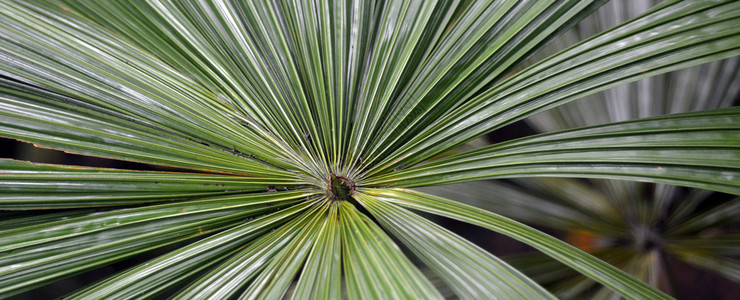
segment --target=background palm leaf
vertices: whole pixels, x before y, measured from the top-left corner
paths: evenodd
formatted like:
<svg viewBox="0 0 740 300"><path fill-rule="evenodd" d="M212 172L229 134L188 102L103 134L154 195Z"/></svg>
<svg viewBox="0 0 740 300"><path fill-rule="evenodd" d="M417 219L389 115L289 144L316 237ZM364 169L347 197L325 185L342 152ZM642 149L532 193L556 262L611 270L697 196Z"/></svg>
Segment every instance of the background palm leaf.
<svg viewBox="0 0 740 300"><path fill-rule="evenodd" d="M421 190L445 197L450 197L509 216L524 222L559 230L567 241L617 266L652 285L689 299L700 297L725 297L733 292L697 286L707 284L694 282L691 286L681 285L691 273L677 261L715 272L733 281L737 281L735 235L737 199L704 190L688 190L676 186L607 180L591 180L587 183L579 180L546 178L516 179L513 183L485 181L460 184L446 188L430 187ZM538 131L547 132L673 113L711 109L733 105L738 96L738 59L733 58L654 77L611 89L533 116L526 120ZM605 288L593 289L595 284L542 255L528 254L510 257L506 259L558 293L562 298L612 296ZM561 36L531 59L533 63L578 41L639 15L648 9L647 1L615 1L609 3L571 30Z"/></svg>
<svg viewBox="0 0 740 300"><path fill-rule="evenodd" d="M732 1L666 1L644 15L520 70L526 59L605 1L490 1L460 2L401 1L388 3L303 1L299 3L244 1L182 2L72 1L32 3L14 0L0 5L0 135L74 153L174 167L160 172L83 168L2 160L1 210L31 209L28 213L6 212L0 231L0 296L8 296L147 251L188 239L193 242L74 293L72 298L152 297L166 293L182 298L205 297L277 298L291 290L292 297L343 297L438 298L442 296L418 265L426 265L461 298L551 298L555 297L521 272L451 232L400 206L455 218L518 238L628 298L669 298L665 294L590 255L518 222L442 198L388 189L526 175L635 179L738 193L738 109L724 109L545 134L441 158L436 157L483 134L539 112L619 84L740 54L740 4Z"/></svg>

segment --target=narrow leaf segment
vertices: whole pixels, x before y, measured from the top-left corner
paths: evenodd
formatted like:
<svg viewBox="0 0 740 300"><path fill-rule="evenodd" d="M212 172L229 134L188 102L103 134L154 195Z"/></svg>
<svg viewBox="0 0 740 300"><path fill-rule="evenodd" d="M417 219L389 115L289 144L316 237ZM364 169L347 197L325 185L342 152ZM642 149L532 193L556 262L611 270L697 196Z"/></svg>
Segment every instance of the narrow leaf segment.
<svg viewBox="0 0 740 300"><path fill-rule="evenodd" d="M402 189L361 189L362 192L376 197L380 200L390 202L400 206L447 217L483 227L504 234L527 244L552 257L564 264L601 283L629 299L673 299L658 290L640 281L620 270L560 240L511 219L477 208L454 201L414 191Z"/></svg>
<svg viewBox="0 0 740 300"><path fill-rule="evenodd" d="M591 127L529 137L485 147L379 177L366 185L383 186L391 185L408 187L486 179L531 176L553 176L625 179L664 183L709 189L729 193L740 194L740 108L735 107L711 111L676 115Z"/></svg>

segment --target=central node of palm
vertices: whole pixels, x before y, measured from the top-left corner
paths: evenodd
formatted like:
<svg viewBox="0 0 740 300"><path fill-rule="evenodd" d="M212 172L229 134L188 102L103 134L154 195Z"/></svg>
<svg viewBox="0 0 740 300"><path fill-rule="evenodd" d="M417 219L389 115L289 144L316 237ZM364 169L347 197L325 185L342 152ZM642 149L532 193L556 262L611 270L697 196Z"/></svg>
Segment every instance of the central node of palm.
<svg viewBox="0 0 740 300"><path fill-rule="evenodd" d="M336 200L350 200L352 195L354 191L354 183L351 179L341 176L331 174L329 178L329 183L328 183L330 195Z"/></svg>

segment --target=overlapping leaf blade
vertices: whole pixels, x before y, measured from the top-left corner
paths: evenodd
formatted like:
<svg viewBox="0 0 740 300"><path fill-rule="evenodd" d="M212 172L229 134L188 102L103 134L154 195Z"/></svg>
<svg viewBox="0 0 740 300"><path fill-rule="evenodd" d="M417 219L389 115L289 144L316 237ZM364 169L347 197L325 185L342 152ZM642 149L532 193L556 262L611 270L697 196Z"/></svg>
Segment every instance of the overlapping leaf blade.
<svg viewBox="0 0 740 300"><path fill-rule="evenodd" d="M403 209L384 202L374 197L363 194L357 194L358 199L383 226L412 250L422 261L439 275L460 297L467 298L506 299L520 298L533 299L554 299L554 296L522 274L478 247L456 235Z"/></svg>
<svg viewBox="0 0 740 300"><path fill-rule="evenodd" d="M598 216L585 227L545 222L539 222L551 212L529 215L509 210L492 210L527 223L541 224L565 233L565 240L588 252L597 250L598 257L671 294L682 297L693 288L675 284L684 274L674 271L674 261L679 260L691 263L690 255L678 254L674 249L706 256L724 257L721 249L732 247L708 233L731 230L733 221L721 217L709 222L711 217L692 224L692 230L675 231L690 215L702 215L702 207L724 201L724 195L705 190L688 190L682 187L620 180L588 180L560 178L553 182L555 178L532 177L515 180L526 190L549 198L550 202L561 203L568 209L583 207L582 202L613 208L607 210L589 207ZM543 112L525 120L541 133L662 115L732 106L737 99L738 89L738 56L649 78L613 88ZM577 29L565 34L530 61L534 63L554 53L585 38L629 20L648 10L651 5L661 1L612 1L578 25ZM562 274L541 282L565 298L592 297L587 295L607 296L601 291L595 294L597 283L562 284L575 274ZM612 252L634 258L628 264L624 258L614 259ZM567 196L567 191L576 192L582 191L588 194ZM501 208L512 201L504 201L495 205ZM545 272L532 270L529 275ZM488 201L479 207L489 208ZM679 243L686 240L695 241L690 243ZM463 199L458 197L443 196L454 199ZM568 200L589 200L576 202Z"/></svg>
<svg viewBox="0 0 740 300"><path fill-rule="evenodd" d="M670 1L639 18L577 45L517 74L498 84L456 109L446 113L433 125L426 128L401 147L383 156L383 162L373 167L369 173L387 172L399 166L407 166L421 162L477 136L542 110L556 106L619 84L701 63L734 56L740 52L737 46L740 33L735 21L740 15L740 5L733 1Z"/></svg>
<svg viewBox="0 0 740 300"><path fill-rule="evenodd" d="M152 172L64 166L44 164L32 164L28 162L0 159L0 209L37 209L91 207L136 204L155 201L180 200L223 194L231 194L251 192L265 192L270 188L281 190L294 187L299 184L293 179L274 177L249 177L229 175L202 174L169 172Z"/></svg>
<svg viewBox="0 0 740 300"><path fill-rule="evenodd" d="M347 296L354 299L369 298L413 298L436 299L442 298L431 284L392 241L388 235L366 216L360 213L351 203L343 202L340 205L340 216L342 254Z"/></svg>
<svg viewBox="0 0 740 300"><path fill-rule="evenodd" d="M287 209L259 218L254 219L240 225L232 224L232 228L159 257L90 286L73 294L70 298L87 299L97 299L109 297L151 297L174 284L186 279L194 273L222 260L245 244L305 210L309 206L309 202L299 204ZM244 221L244 217L240 221Z"/></svg>
<svg viewBox="0 0 740 300"><path fill-rule="evenodd" d="M684 114L573 130L557 133L534 136L487 147L446 158L421 166L379 177L370 184L381 186L387 185L414 186L516 176L606 177L648 181L698 187L731 193L740 194L740 186L737 179L740 175L740 109L728 108L713 111Z"/></svg>
<svg viewBox="0 0 740 300"><path fill-rule="evenodd" d="M320 232L328 207L331 203L321 203L317 209L314 215L310 215L303 224L299 224L300 230L294 238L288 241L288 243L277 252L267 264L263 265L263 269L249 285L239 298L242 299L274 299L283 297L299 271L302 267L316 239Z"/></svg>
<svg viewBox="0 0 740 300"><path fill-rule="evenodd" d="M384 157L375 157L386 151L399 147L410 137L435 123L443 113L461 105L474 94L504 75L505 72L530 51L536 49L553 33L573 22L581 19L579 13L600 6L605 1L560 1L556 3L541 1L479 1L466 5L460 5L459 12L444 33L438 31L439 36L434 47L430 45L419 67L405 71L412 75L407 85L398 87L394 102L388 111L389 115L386 122L373 142L372 158L377 160ZM426 50L423 43L418 51Z"/></svg>
<svg viewBox="0 0 740 300"><path fill-rule="evenodd" d="M310 217L315 217L315 209L297 217L273 231L262 236L201 277L190 284L176 295L175 298L182 299L205 298L227 298L236 294L265 268L268 262L290 242L294 239L306 223L311 221Z"/></svg>
<svg viewBox="0 0 740 300"><path fill-rule="evenodd" d="M269 197L257 196L258 201L250 203L249 196L233 197L224 201L217 199L193 202L193 206L186 202L111 211L99 214L95 213L48 224L41 224L2 232L0 243L3 248L0 272L0 294L11 295L56 279L107 264L146 251L213 231L235 226L251 215L273 211L278 207L297 202L302 195L298 193L286 193L285 196L278 194Z"/></svg>
<svg viewBox="0 0 740 300"><path fill-rule="evenodd" d="M502 233L527 244L552 257L564 264L601 283L629 299L671 299L667 295L632 277L615 267L608 264L557 239L518 222L493 213L457 202L442 198L409 190L391 189L366 189L364 192L402 206L459 220Z"/></svg>
<svg viewBox="0 0 740 300"><path fill-rule="evenodd" d="M178 296L228 297L246 289L242 297L282 297L302 268L293 297L340 297L341 279L348 297L440 298L440 294L376 223L346 200L302 197L331 192L318 190L241 195L274 187L326 186L329 173L350 176L362 186L389 185L412 186L516 175L574 175L601 161L601 168L588 176L650 180L737 191L733 179L709 180L725 167L737 174L737 127L705 128L716 136L674 131L590 133L575 137L565 133L531 138L463 154L424 165L416 165L485 132L532 113L635 78L737 54L739 5L729 1L669 1L644 17L566 51L530 69L503 80L518 62L605 1L425 1L371 2L149 1L132 6L128 1L74 1L30 3L10 2L0 4L0 125L1 135L73 152L199 170L208 174L155 173L32 166L3 161L19 178L6 187L26 193L5 208L42 208L129 204L158 200L194 200L103 212L59 213L44 218L32 214L10 216L27 227L18 231L0 222L7 249L20 250L0 257L10 264L21 255L29 263L21 273L11 273L14 263L0 273L0 291L17 288L14 292L215 229L232 228L105 280L73 295L80 298L155 297L168 288L204 274ZM409 242L432 246L415 248L426 259L443 259L444 248L453 244L470 255L461 265L499 270L517 292L501 286L486 291L547 298L549 294L479 249L392 204L359 196L367 208ZM437 200L424 204L396 195L396 204L455 217L481 226L524 230L518 235L626 296L660 298L665 296L557 241L492 214ZM668 159L628 147L652 147L668 140L685 149L668 153L680 155ZM722 158L717 151L697 157L693 165L686 150L716 149L729 140L732 150ZM243 218L297 202L303 203L239 226ZM666 176L634 174L651 171L657 163L672 163ZM476 279L453 280L448 279L462 296L477 296L463 287ZM615 162L634 158L631 170L602 157L607 148L615 153ZM426 235L414 233L400 219L410 216L415 228L429 227ZM567 144L573 152L557 152L556 143ZM44 225L58 226L36 240ZM448 238L438 243L424 243L428 236ZM630 140L657 133L659 139ZM416 164L407 170L391 174L390 170ZM120 227L107 228L109 221L123 222ZM293 218L292 222L272 232L267 231ZM488 270L485 277L491 281L498 275ZM87 223L90 227L78 233L73 230ZM698 135L701 144L685 141ZM464 271L453 263L443 268ZM490 166L480 169L474 165L485 161ZM424 177L440 170L439 178ZM719 160L730 157L729 166Z"/></svg>
<svg viewBox="0 0 740 300"><path fill-rule="evenodd" d="M254 127L248 128L242 125L241 120L223 97L204 88L196 82L152 56L126 43L119 42L120 38L82 21L69 18L64 10L38 7L28 3L7 2L3 4L0 41L2 48L0 52L0 70L3 76L12 80L3 79L4 94L2 101L11 108L7 116L18 120L12 123L3 121L4 133L42 144L48 140L52 146L82 148L90 155L112 156L84 143L93 138L92 145L106 142L91 137L91 131L130 147L137 144L136 137L158 140L161 148L163 137L170 137L167 146L184 142L191 152L202 152L207 149L191 150L196 145L201 143L254 155L279 165L287 165L274 157L288 155L273 143L264 142L272 137ZM243 157L244 170L269 170L264 164L249 157ZM54 133L74 136L78 130L83 137L74 142L54 143ZM114 158L134 159L157 163L162 156L153 158L143 154L125 157L119 150ZM49 122L49 114L69 115L68 119L81 121ZM39 116L29 113L27 109L40 109ZM51 134L40 136L29 134L34 131ZM14 124L26 130L13 131ZM62 112L59 108L71 108L72 112ZM154 150L157 146L150 143L144 144ZM51 124L63 125L55 129Z"/></svg>
<svg viewBox="0 0 740 300"><path fill-rule="evenodd" d="M0 115L4 119L0 124L0 131L5 136L33 142L39 145L83 154L181 167L236 173L253 173L257 170L290 176L290 174L268 166L256 163L246 154L234 149L198 141L185 135L131 119L129 116L107 109L88 104L75 99L40 89L32 86L20 85L16 82L0 78Z"/></svg>
<svg viewBox="0 0 740 300"><path fill-rule="evenodd" d="M121 209L104 212L95 212L79 217L6 230L0 233L1 242L0 251L5 251L23 248L32 245L41 244L106 230L116 227L145 222L151 222L155 220L172 218L181 219L175 221L183 224L200 222L208 218L223 217L230 215L237 219L239 210L252 211L273 210L268 208L277 204L283 206L296 202L311 194L304 191L302 192L284 192L273 194L265 193L249 195L218 196L197 200L179 202L125 209Z"/></svg>
<svg viewBox="0 0 740 300"><path fill-rule="evenodd" d="M326 215L323 226L308 258L294 292L293 298L300 299L337 299L341 298L342 275L341 270L341 251L342 247L339 233L338 210L338 205L331 205Z"/></svg>

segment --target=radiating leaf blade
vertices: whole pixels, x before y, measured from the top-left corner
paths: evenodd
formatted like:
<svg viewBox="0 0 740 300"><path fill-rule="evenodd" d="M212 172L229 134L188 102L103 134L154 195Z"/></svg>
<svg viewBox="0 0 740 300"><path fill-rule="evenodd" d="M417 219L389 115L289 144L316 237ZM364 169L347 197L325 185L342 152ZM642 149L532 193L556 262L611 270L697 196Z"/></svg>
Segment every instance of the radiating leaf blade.
<svg viewBox="0 0 740 300"><path fill-rule="evenodd" d="M5 159L0 159L0 209L40 209L107 206L135 204L156 201L179 200L224 194L232 194L250 192L266 192L270 188L281 190L295 187L297 181L278 177L252 177L228 175L182 173L178 172L160 172L134 171L32 163Z"/></svg>
<svg viewBox="0 0 740 300"><path fill-rule="evenodd" d="M419 61L420 66L406 70L411 74L408 85L400 86L385 123L373 143L373 155L378 155L400 145L410 137L437 123L441 115L463 104L477 92L504 76L513 65L529 52L534 50L545 40L555 35L558 30L585 16L581 13L602 5L604 1L560 1L556 2L538 1L478 1L473 3L456 3L458 11L437 43L429 46L425 57ZM385 158L381 155L373 159ZM422 50L427 46L420 44Z"/></svg>
<svg viewBox="0 0 740 300"><path fill-rule="evenodd" d="M4 134L35 142L86 150L85 154L144 160L153 163L161 163L141 153L137 156L124 152L101 151L91 145L101 144L100 138L91 138L96 142L88 145L90 137L76 140L81 146L62 139L57 135L86 136L96 131L119 145L142 146L135 137L146 137L144 144L156 149L155 144L165 145L180 144L180 148L204 148L203 143L225 150L233 149L242 153L253 154L276 165L288 166L285 161L274 157L286 157L291 154L272 142L274 138L257 127L243 126L244 118L234 111L221 95L209 91L186 75L171 68L165 63L105 30L68 15L72 13L53 5L15 2L3 2L1 11L0 32L0 54L3 94L12 93L13 97L3 96L2 102L22 111L33 107L41 110L38 116L31 113L18 113L5 109L6 117L12 117L24 131L13 130L13 124L2 122ZM266 165L246 156L241 161L249 166L241 170L268 169ZM48 114L58 113L67 123L48 119ZM219 153L216 149L204 149L195 152ZM64 112L61 108L72 110ZM75 122L75 117L82 119Z"/></svg>
<svg viewBox="0 0 740 300"><path fill-rule="evenodd" d="M362 214L349 202L340 202L339 213L341 231L342 255L347 293L348 299L379 298L394 298L437 299L442 298L433 286L400 250L385 232L366 216Z"/></svg>
<svg viewBox="0 0 740 300"><path fill-rule="evenodd" d="M740 30L735 21L740 15L740 4L734 1L670 1L639 18L573 47L507 79L456 109L447 113L431 126L417 134L401 147L388 152L381 163L373 167L369 174L376 174L381 171L387 172L399 166L407 166L419 163L475 137L532 114L620 84L705 62L726 58L739 54Z"/></svg>
<svg viewBox="0 0 740 300"><path fill-rule="evenodd" d="M317 208L314 214L308 217L305 223L299 224L300 228L300 232L284 247L275 255L251 283L246 290L239 298L242 299L275 299L283 297L299 271L303 268L306 259L321 229L321 226L326 219L327 210L330 203L324 202L316 204Z"/></svg>
<svg viewBox="0 0 740 300"><path fill-rule="evenodd" d="M190 273L194 270L200 270L220 261L248 242L290 219L307 208L308 203L301 203L290 208L273 213L263 217L250 220L243 224L236 226L232 225L230 229L183 247L90 286L73 294L69 298L78 299L96 299L114 297L135 297L155 293L179 282L173 279L183 280L188 278L181 275Z"/></svg>
<svg viewBox="0 0 740 300"><path fill-rule="evenodd" d="M378 177L377 181L371 181L369 185L419 186L423 185L517 176L557 176L628 179L682 185L709 189L730 193L740 194L740 138L740 108L727 108L708 112L691 113L592 127L530 137L487 147L442 159L420 166Z"/></svg>
<svg viewBox="0 0 740 300"><path fill-rule="evenodd" d="M341 237L339 233L338 205L332 204L329 208L320 233L309 256L299 279L292 297L295 299L337 299L341 298L341 285L342 281L341 264Z"/></svg>
<svg viewBox="0 0 740 300"><path fill-rule="evenodd" d="M462 298L511 299L519 298L526 299L555 299L551 294L534 282L502 261L491 255L484 250L431 222L426 220L392 204L385 203L380 199L364 194L358 194L357 198L385 228L407 245L425 264L433 270Z"/></svg>
<svg viewBox="0 0 740 300"><path fill-rule="evenodd" d="M238 219L241 212L269 210L273 210L272 206L281 207L298 202L312 194L306 191L297 192L265 193L246 195L216 196L202 199L147 206L134 208L127 208L101 212L92 212L78 217L22 227L18 227L0 232L0 251L7 251L55 241L61 241L77 236L82 236L96 232L102 234L108 229L114 229L120 227L134 227L139 226L152 227L151 222L157 221L174 226L206 222L210 218L217 218ZM136 227L123 230L127 234L136 233ZM147 233L141 229L142 234Z"/></svg>
<svg viewBox="0 0 740 300"><path fill-rule="evenodd" d="M363 192L404 207L444 216L486 228L504 234L527 244L552 257L564 264L601 283L629 299L671 299L670 297L614 267L572 246L553 237L520 223L502 216L454 201L409 190L395 189L365 189Z"/></svg>

